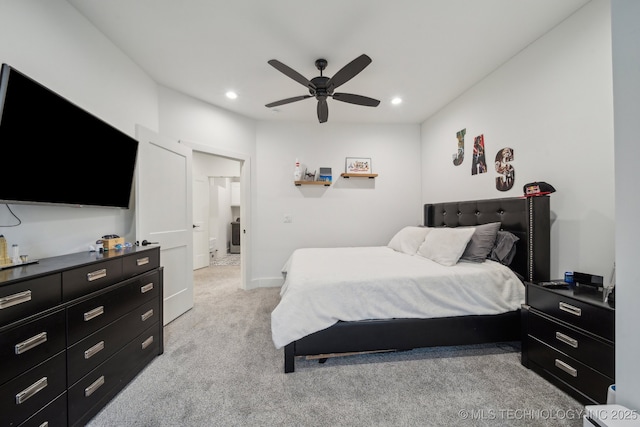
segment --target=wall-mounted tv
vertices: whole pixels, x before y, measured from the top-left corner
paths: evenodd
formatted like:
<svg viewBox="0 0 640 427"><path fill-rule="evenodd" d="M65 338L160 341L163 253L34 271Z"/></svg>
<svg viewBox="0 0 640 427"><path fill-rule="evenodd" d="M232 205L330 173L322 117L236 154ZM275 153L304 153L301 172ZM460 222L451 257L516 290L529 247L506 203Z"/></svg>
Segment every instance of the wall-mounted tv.
<svg viewBox="0 0 640 427"><path fill-rule="evenodd" d="M2 64L0 81L0 203L16 203L128 208L132 189L138 145L136 140L60 96L7 64Z"/></svg>

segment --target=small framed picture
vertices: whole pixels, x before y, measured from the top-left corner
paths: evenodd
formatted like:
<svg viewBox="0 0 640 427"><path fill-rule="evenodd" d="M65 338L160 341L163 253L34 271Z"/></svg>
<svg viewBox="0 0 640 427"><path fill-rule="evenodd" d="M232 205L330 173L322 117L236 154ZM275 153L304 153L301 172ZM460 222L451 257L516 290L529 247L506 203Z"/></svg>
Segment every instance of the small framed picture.
<svg viewBox="0 0 640 427"><path fill-rule="evenodd" d="M371 159L372 158L355 157L347 157L345 163L345 173L352 174L372 174Z"/></svg>

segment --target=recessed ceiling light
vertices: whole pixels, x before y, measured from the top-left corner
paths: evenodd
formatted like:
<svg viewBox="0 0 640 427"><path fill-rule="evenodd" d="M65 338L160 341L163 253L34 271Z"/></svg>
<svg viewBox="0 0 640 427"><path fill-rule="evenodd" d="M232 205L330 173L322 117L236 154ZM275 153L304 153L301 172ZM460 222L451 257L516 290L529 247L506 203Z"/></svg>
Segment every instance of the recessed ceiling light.
<svg viewBox="0 0 640 427"><path fill-rule="evenodd" d="M237 98L237 94L236 93L232 91L227 91L226 94L227 98L231 99L235 99Z"/></svg>
<svg viewBox="0 0 640 427"><path fill-rule="evenodd" d="M393 105L397 105L402 103L402 99L400 97L396 97L392 99L391 102Z"/></svg>

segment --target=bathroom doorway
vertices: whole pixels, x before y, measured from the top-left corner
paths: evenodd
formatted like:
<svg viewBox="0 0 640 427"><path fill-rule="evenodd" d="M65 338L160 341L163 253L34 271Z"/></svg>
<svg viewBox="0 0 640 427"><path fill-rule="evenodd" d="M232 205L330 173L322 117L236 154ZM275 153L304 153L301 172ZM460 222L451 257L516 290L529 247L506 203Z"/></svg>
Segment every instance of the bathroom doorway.
<svg viewBox="0 0 640 427"><path fill-rule="evenodd" d="M242 221L243 215L250 218L250 156L239 153L234 153L219 149L181 141L193 149L193 175L195 185L196 177L206 177L206 179L199 178L201 188L208 187L208 191L197 192L204 194L203 199L208 195L209 201L195 200L194 190L194 271L196 264L196 257L202 259L202 253L207 253L208 266L214 266L213 259L219 265L240 265L242 289L249 289L250 277L248 267L251 241L248 228L249 221ZM199 219L195 214L196 204L208 206L209 213L201 215ZM232 252L232 222L238 223ZM207 235L196 238L196 232ZM195 248L197 239L200 243L199 249ZM206 214L208 221L203 219ZM207 186L203 181L209 181Z"/></svg>

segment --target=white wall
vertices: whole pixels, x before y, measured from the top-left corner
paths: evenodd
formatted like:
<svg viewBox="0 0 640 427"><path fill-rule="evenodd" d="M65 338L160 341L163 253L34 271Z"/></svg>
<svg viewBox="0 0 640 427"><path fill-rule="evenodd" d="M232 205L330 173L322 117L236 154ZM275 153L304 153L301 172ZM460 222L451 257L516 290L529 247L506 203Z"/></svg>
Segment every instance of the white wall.
<svg viewBox="0 0 640 427"><path fill-rule="evenodd" d="M616 386L616 401L631 409L640 410L640 341L638 337L638 324L640 324L640 312L637 305L640 300L640 275L637 264L640 257L640 229L637 224L640 201L638 197L638 183L640 179L640 171L637 165L640 154L640 146L638 142L638 118L640 118L640 32L640 3L635 0L613 0L611 4L612 26L615 131L616 211Z"/></svg>
<svg viewBox="0 0 640 427"><path fill-rule="evenodd" d="M156 84L125 55L92 26L65 1L33 0L3 1L0 7L0 62L8 63L74 103L131 136L135 136L135 124L139 123L151 129L158 128ZM134 238L134 210L18 205L10 206L23 223L16 227L0 227L0 234L4 234L9 244L19 243L22 253L34 258L39 258L87 250L90 243L105 234L119 234L130 240ZM0 226L15 224L16 220L4 206L0 206ZM79 183L95 179L101 169L98 158L96 165L96 175L91 177L78 176ZM29 166L26 160L1 158L0 162L11 161L25 161L25 171ZM29 141L27 136L24 143L32 145L35 150L41 141Z"/></svg>
<svg viewBox="0 0 640 427"><path fill-rule="evenodd" d="M558 191L551 195L552 224L551 231L551 276L562 278L564 271L581 271L605 276L606 281L610 280L614 259L614 186L611 45L609 3L601 0L590 3L553 30L545 35L426 121L422 127L422 200L428 202L521 196L524 184L534 181L547 181ZM504 147L514 148L515 186L507 192L496 191L494 180L498 176L493 165L497 151ZM489 173L471 176L471 153L474 135L484 134ZM465 159L461 166L453 166L452 155L457 149L456 131L467 128L465 143Z"/></svg>
<svg viewBox="0 0 640 427"><path fill-rule="evenodd" d="M306 247L386 245L391 237L403 226L420 224L422 220L422 207L420 201L420 131L418 125L377 125L339 124L328 122L323 124L277 123L260 122L257 131L257 175L254 190L256 205L254 219L254 275L258 286L278 285L282 283L281 268L294 249ZM295 186L293 175L296 157L301 163L301 168L311 171L324 167L332 167L333 181L332 186ZM345 167L345 157L371 157L373 173L380 174L376 179L353 178L347 179L339 177ZM284 215L291 215L292 223L284 223Z"/></svg>

